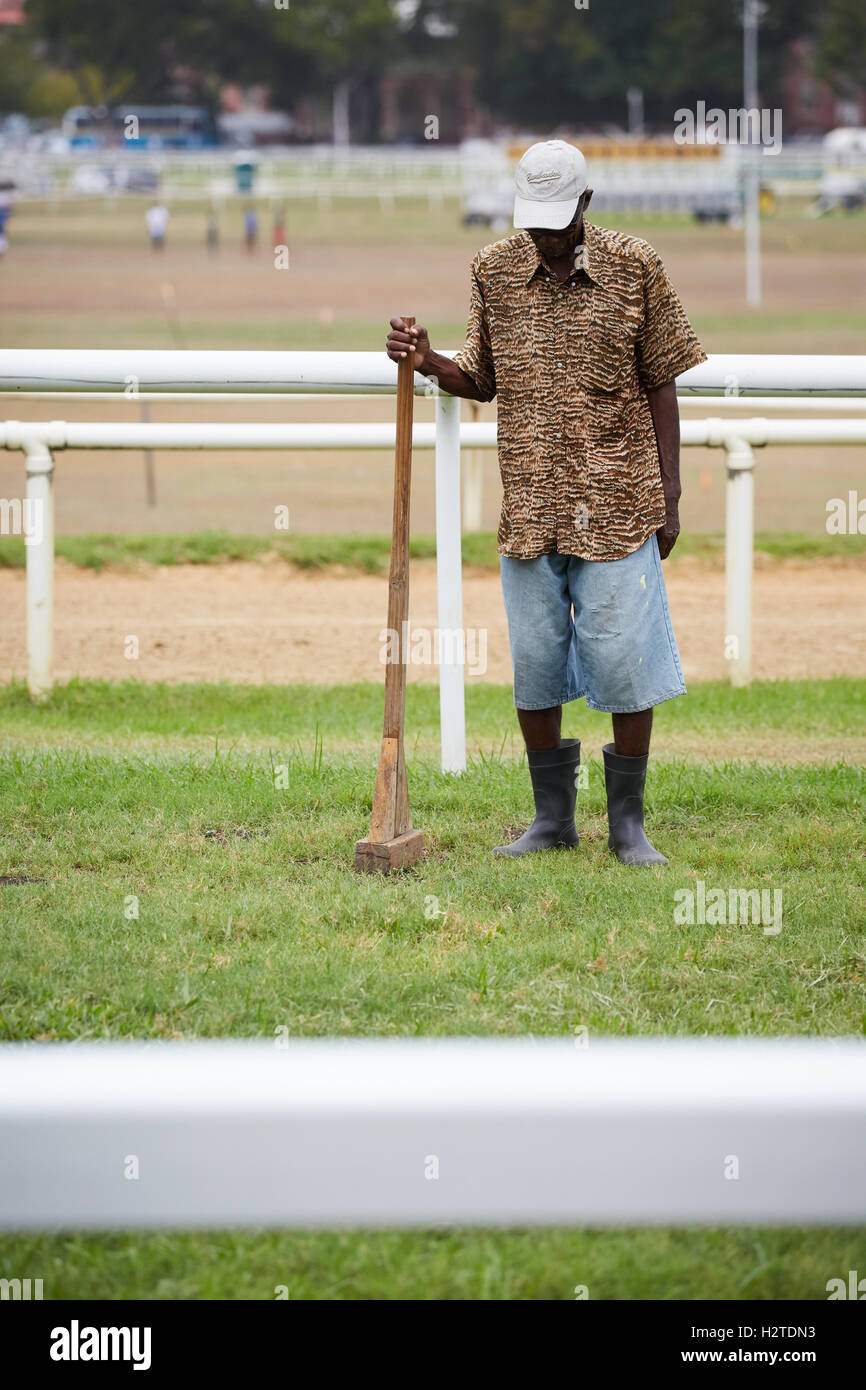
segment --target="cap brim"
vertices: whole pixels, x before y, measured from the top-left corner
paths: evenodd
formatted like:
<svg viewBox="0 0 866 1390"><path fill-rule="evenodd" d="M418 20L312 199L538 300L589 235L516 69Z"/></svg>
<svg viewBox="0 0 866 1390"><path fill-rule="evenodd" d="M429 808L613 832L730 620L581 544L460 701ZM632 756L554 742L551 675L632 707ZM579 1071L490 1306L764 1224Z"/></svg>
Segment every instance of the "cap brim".
<svg viewBox="0 0 866 1390"><path fill-rule="evenodd" d="M539 201L515 195L513 224L517 229L531 228L558 231L567 227L573 219L580 201L580 196L564 201Z"/></svg>

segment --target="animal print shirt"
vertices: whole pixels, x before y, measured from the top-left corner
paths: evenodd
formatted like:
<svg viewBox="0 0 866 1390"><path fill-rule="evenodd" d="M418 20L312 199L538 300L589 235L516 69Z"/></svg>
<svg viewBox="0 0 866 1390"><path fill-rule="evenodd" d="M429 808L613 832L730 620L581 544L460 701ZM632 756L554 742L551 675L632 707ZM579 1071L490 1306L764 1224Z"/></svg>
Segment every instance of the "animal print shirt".
<svg viewBox="0 0 866 1390"><path fill-rule="evenodd" d="M552 273L525 230L483 248L473 259L467 339L453 359L475 382L486 401L497 397L499 460L504 492L498 539L501 554L529 559L553 551L594 560L614 560L634 551L665 522L665 507L656 437L646 392L659 388L706 358L657 253L643 240L587 223L572 273L563 283Z"/></svg>

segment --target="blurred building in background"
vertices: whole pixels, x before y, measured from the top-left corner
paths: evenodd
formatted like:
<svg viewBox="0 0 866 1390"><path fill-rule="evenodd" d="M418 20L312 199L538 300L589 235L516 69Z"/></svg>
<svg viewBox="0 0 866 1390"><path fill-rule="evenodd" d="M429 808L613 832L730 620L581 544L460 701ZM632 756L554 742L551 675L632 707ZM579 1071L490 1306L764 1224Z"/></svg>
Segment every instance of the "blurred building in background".
<svg viewBox="0 0 866 1390"><path fill-rule="evenodd" d="M379 136L386 143L418 142L433 138L449 144L456 144L471 138L488 136L494 133L494 122L489 113L478 105L475 98L474 74L470 68L452 71L443 63L408 60L394 66L379 82L380 116ZM430 117L435 117L435 135L424 133Z"/></svg>
<svg viewBox="0 0 866 1390"><path fill-rule="evenodd" d="M25 21L23 0L0 0L0 25L22 25Z"/></svg>
<svg viewBox="0 0 866 1390"><path fill-rule="evenodd" d="M838 92L815 75L815 57L814 44L808 40L796 40L791 44L782 82L784 115L787 132L796 137L821 136L840 126L866 126L866 86L844 83L844 92Z"/></svg>

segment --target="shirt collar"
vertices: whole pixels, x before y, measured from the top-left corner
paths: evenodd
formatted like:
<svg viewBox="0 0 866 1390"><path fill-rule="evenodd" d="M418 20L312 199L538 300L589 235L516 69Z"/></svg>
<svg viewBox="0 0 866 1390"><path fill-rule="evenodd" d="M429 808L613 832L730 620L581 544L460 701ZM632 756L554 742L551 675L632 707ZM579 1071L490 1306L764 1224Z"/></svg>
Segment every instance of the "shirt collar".
<svg viewBox="0 0 866 1390"><path fill-rule="evenodd" d="M605 280L602 250L597 237L596 229L592 224L584 223L584 239L575 252L580 254L575 266L575 270L583 269L591 280L603 287ZM526 281L527 285L538 272L550 273L527 231L525 234L527 250L526 257Z"/></svg>

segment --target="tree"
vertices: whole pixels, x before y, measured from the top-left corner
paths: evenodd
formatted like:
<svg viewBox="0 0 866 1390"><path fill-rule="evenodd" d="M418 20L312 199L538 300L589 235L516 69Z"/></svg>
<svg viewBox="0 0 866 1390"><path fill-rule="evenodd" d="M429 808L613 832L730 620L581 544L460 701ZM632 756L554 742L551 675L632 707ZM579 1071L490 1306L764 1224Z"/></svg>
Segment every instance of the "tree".
<svg viewBox="0 0 866 1390"><path fill-rule="evenodd" d="M0 34L0 113L28 113L27 95L34 82L46 72L46 66L33 51L32 39L24 30L16 29Z"/></svg>
<svg viewBox="0 0 866 1390"><path fill-rule="evenodd" d="M89 78L79 85L93 85L93 73L104 73L104 96L111 89L117 99L148 96L157 99L171 94L172 67L180 63L182 50L194 40L195 11L211 8L194 0L150 0L145 15L137 5L113 4L106 0L27 0L26 15L29 24L43 43L49 62L74 75L89 72Z"/></svg>
<svg viewBox="0 0 866 1390"><path fill-rule="evenodd" d="M59 118L71 107L81 103L81 92L75 79L70 74L51 70L43 73L32 83L27 92L24 110L29 117Z"/></svg>
<svg viewBox="0 0 866 1390"><path fill-rule="evenodd" d="M389 0L308 0L279 9L272 0L149 0L145 15L136 5L118 4L116 0L27 0L27 17L44 43L50 59L74 75L89 66L103 72L112 85L122 76L122 88L113 99L152 101L176 96L178 74L183 71L185 88L200 98L215 100L219 87L226 81L267 84L275 106L292 107L299 96L332 84L349 82L380 70L393 52L398 20Z"/></svg>
<svg viewBox="0 0 866 1390"><path fill-rule="evenodd" d="M829 0L820 30L817 48L816 73L840 95L845 95L852 86L862 86L866 76L866 10L862 0Z"/></svg>
<svg viewBox="0 0 866 1390"><path fill-rule="evenodd" d="M626 123L626 89L633 85L643 90L647 120L660 125L672 124L675 110L704 99L708 107L742 104L742 0L720 0L719 5L696 4L694 0L624 0L578 8L561 0L426 0L440 18L457 26L459 45L477 73L477 94L497 116L538 130L592 123ZM817 18L797 0L769 0L761 27L761 94L763 103L778 105L785 53L791 39L814 32ZM838 4L856 7L861 0L834 0Z"/></svg>

